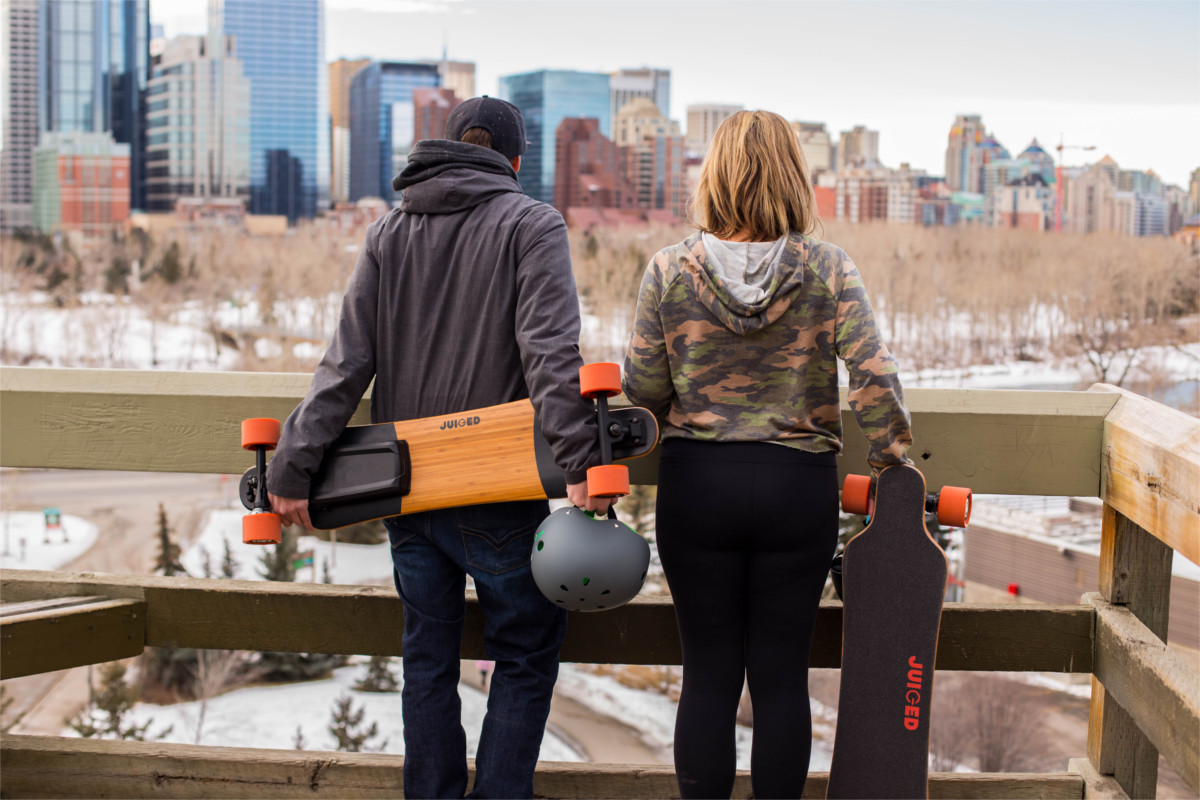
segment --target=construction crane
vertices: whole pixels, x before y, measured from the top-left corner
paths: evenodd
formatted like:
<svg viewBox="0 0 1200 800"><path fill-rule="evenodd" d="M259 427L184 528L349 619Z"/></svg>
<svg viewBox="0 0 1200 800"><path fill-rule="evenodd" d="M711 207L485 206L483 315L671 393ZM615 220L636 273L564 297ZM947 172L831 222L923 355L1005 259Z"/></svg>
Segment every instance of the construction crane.
<svg viewBox="0 0 1200 800"><path fill-rule="evenodd" d="M1084 146L1064 144L1061 132L1060 141L1056 148L1058 154L1056 166L1055 229L1056 234L1061 232L1062 214L1063 168L1063 151L1067 149L1089 151L1097 149L1094 145Z"/></svg>

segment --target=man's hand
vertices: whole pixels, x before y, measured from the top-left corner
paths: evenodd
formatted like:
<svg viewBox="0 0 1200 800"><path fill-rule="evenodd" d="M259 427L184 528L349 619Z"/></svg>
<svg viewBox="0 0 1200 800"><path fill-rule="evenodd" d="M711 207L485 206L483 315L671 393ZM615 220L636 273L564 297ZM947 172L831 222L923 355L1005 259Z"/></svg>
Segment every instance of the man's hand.
<svg viewBox="0 0 1200 800"><path fill-rule="evenodd" d="M586 480L580 483L567 485L567 499L576 507L590 511L598 515L606 514L610 506L615 505L616 499L603 497L589 497Z"/></svg>
<svg viewBox="0 0 1200 800"><path fill-rule="evenodd" d="M268 493L268 498L273 511L280 515L282 525L302 525L309 531L314 530L308 511L308 498L287 498Z"/></svg>

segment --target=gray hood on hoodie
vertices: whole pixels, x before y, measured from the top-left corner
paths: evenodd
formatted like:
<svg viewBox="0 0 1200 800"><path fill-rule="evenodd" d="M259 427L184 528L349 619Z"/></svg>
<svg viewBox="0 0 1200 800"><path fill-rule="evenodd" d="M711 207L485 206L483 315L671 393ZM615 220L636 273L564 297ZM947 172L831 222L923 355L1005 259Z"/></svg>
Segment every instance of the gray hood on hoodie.
<svg viewBox="0 0 1200 800"><path fill-rule="evenodd" d="M723 279L730 293L743 303L750 306L756 306L769 299L768 292L777 269L788 237L784 236L772 242L736 242L719 239L708 233L702 233L702 240L707 257L708 268Z"/></svg>
<svg viewBox="0 0 1200 800"><path fill-rule="evenodd" d="M804 283L807 249L801 235L792 233L772 242L752 243L730 242L697 232L681 243L689 251L681 266L699 300L727 329L744 336L772 324L792 302Z"/></svg>
<svg viewBox="0 0 1200 800"><path fill-rule="evenodd" d="M399 209L404 212L422 214L453 214L474 207L501 194L523 192L509 160L495 151L475 145L440 139L419 141L409 153L407 166L393 180L393 188L402 193Z"/></svg>

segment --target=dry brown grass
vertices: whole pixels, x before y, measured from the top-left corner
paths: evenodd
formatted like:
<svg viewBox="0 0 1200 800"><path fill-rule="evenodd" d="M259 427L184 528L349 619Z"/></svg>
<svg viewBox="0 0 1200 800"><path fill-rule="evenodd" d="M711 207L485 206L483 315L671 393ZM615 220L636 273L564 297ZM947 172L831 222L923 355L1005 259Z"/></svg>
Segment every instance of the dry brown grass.
<svg viewBox="0 0 1200 800"><path fill-rule="evenodd" d="M852 225L827 222L822 237L842 247L853 258L863 276L887 342L906 371L1047 359L1081 368L1095 380L1122 383L1139 348L1198 341L1200 272L1186 245L1167 239L1134 239L1105 235L1073 236L978 228L939 229L880 224ZM240 354L238 369L262 371L311 371L339 314L340 296L352 271L363 233L306 225L277 237L251 237L231 230L179 235L182 277L170 286L154 275L132 290L133 298L155 319L166 319L185 302L200 307L216 353L233 346ZM688 226L633 226L570 232L574 272L586 320L581 349L587 361L623 359L642 276L653 253L688 236ZM147 244L131 241L91 242L84 252L55 255L72 273L55 295L58 303L71 306L74 292L102 288L106 266L117 256L139 264L143 274L162 262L172 241L164 239ZM3 287L20 291L41 287L47 273L22 266L22 244L2 239ZM237 330L222 330L218 314L234 298L249 296L257 301L258 314ZM4 348L21 314L13 307L0 330L0 350ZM1143 363L1138 381L1149 384L1168 380ZM97 337L104 342L120 333L119 327Z"/></svg>
<svg viewBox="0 0 1200 800"><path fill-rule="evenodd" d="M1195 258L1183 244L1167 239L1136 239L1104 235L1076 236L981 228L940 229L880 224L854 225L825 223L823 239L842 247L855 262L865 282L887 341L905 369L946 368L1048 358L1081 363L1100 381L1122 382L1133 351L1147 346L1197 341L1195 323L1186 323L1200 305L1200 279ZM644 268L654 251L684 239L689 229L645 228L613 228L590 236L574 231L572 241L576 278L585 309L601 319L595 337L585 344L585 356L618 361L623 353Z"/></svg>

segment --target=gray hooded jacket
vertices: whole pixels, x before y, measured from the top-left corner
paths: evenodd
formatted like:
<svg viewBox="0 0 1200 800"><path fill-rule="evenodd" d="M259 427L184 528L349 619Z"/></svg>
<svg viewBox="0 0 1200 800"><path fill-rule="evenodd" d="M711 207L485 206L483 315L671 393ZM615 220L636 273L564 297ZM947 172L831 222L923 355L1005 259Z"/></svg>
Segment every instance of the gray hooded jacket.
<svg viewBox="0 0 1200 800"><path fill-rule="evenodd" d="M370 418L377 423L454 413L530 397L556 461L572 484L584 480L587 467L598 462L595 424L589 404L580 397L578 380L580 319L564 221L552 207L523 195L509 160L489 149L449 140L424 140L413 146L407 166L393 183L403 193L400 207L374 223L368 230L344 298L337 330L315 373L307 396L285 423L269 476L269 491L283 497L308 497L311 478L329 444L341 433L374 377Z"/></svg>

